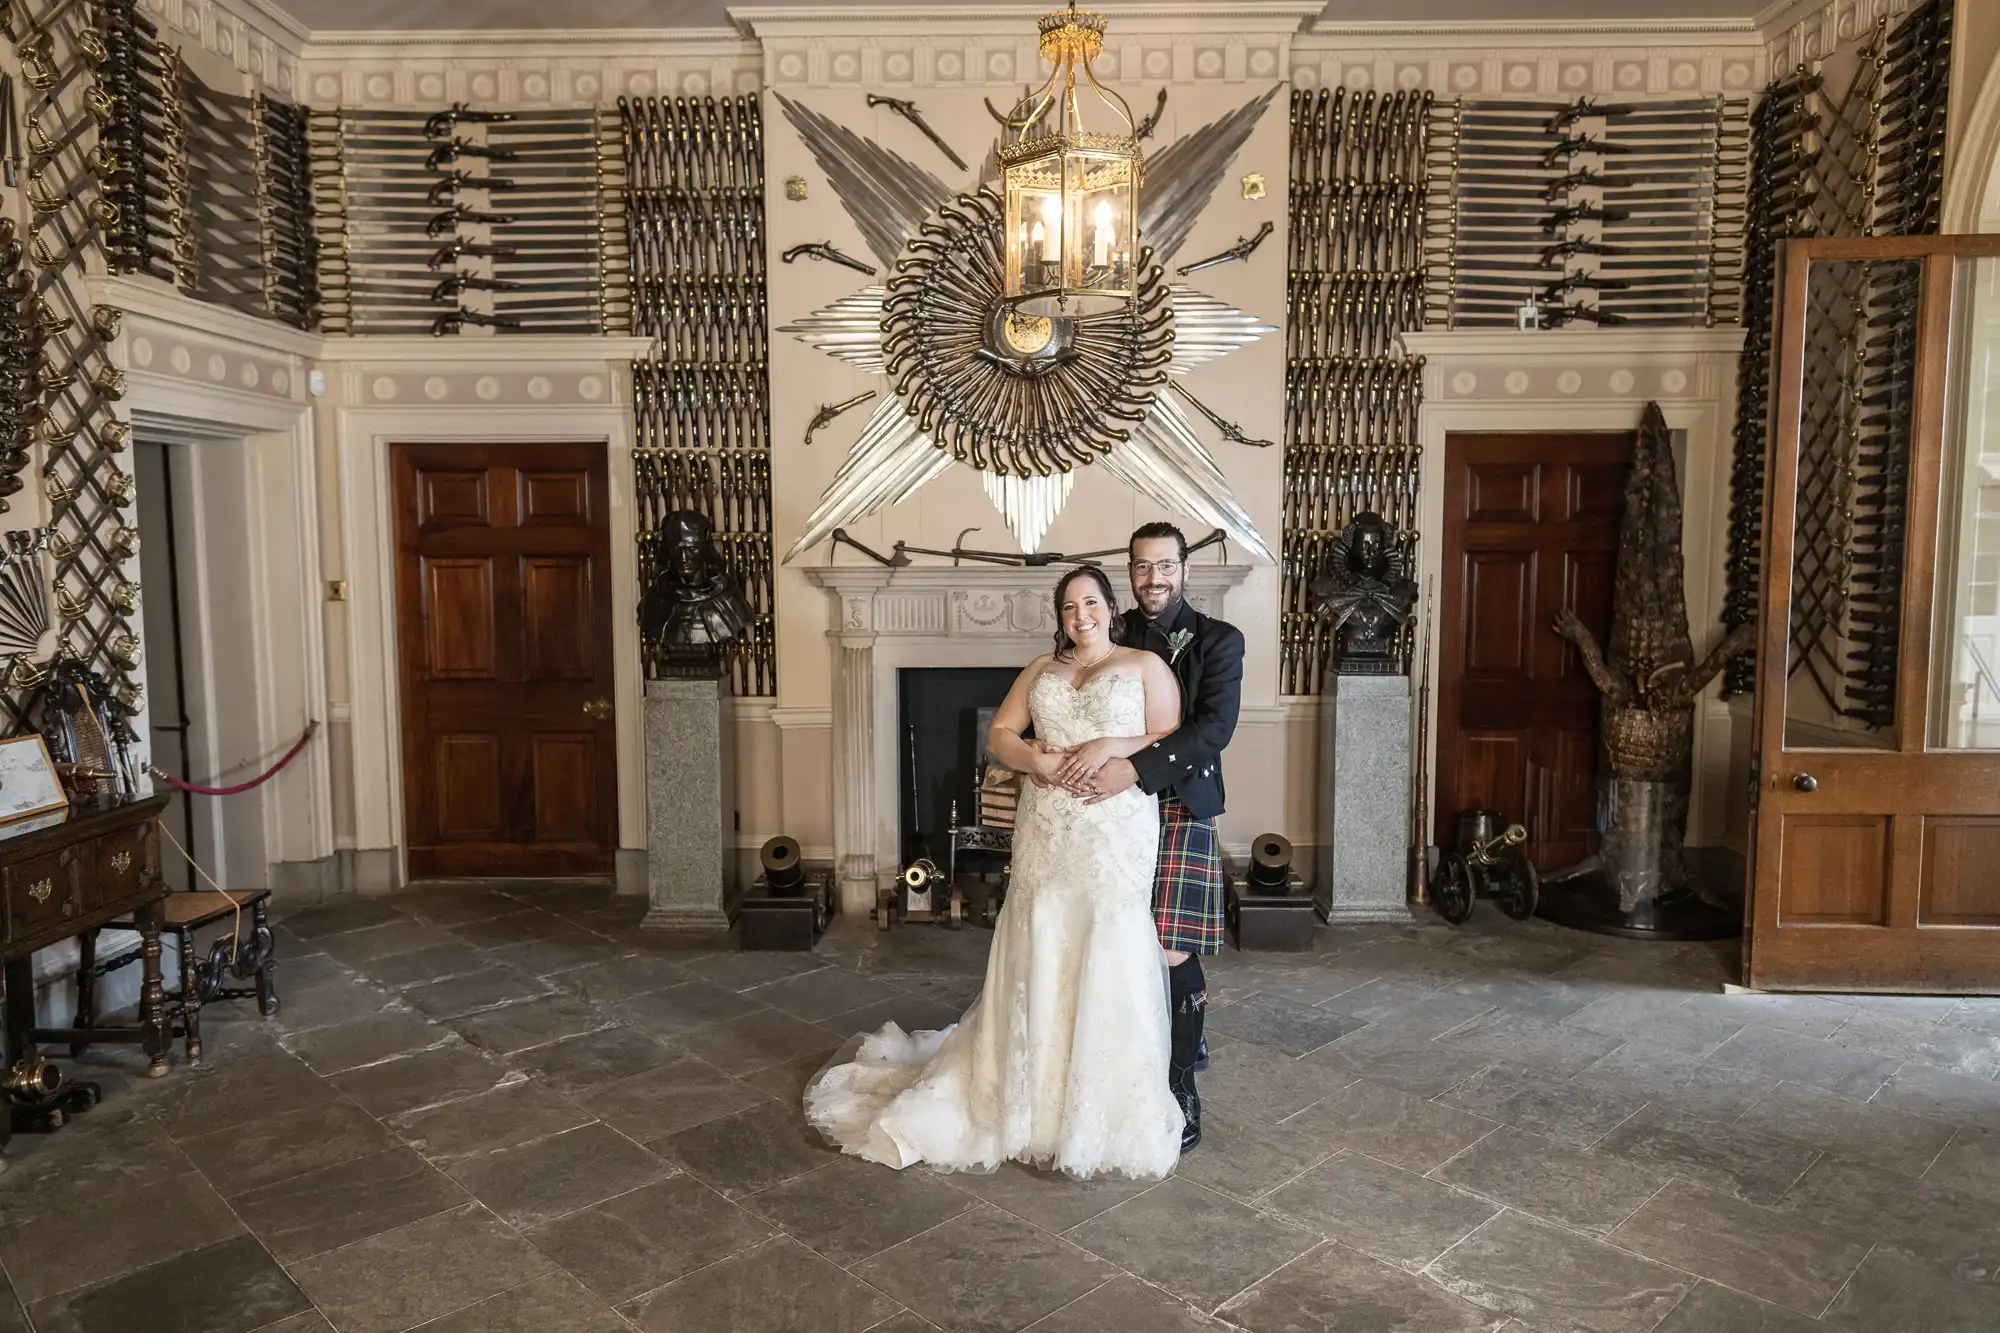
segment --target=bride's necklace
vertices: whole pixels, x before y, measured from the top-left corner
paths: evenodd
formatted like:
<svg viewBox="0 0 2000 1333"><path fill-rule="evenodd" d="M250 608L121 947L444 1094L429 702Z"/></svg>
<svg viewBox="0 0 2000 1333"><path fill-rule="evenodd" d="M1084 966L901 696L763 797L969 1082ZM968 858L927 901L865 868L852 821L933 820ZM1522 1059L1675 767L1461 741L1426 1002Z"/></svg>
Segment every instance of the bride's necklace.
<svg viewBox="0 0 2000 1333"><path fill-rule="evenodd" d="M1111 643L1096 659L1086 662L1079 660L1075 663L1079 674L1087 673L1107 660L1110 655L1115 651L1116 645Z"/></svg>

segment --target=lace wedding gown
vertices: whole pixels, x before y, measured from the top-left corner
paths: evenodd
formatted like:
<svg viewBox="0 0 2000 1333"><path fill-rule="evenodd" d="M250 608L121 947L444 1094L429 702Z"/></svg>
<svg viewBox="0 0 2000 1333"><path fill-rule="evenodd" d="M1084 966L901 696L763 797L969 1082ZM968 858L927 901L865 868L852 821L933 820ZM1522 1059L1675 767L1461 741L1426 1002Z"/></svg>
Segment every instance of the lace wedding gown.
<svg viewBox="0 0 2000 1333"><path fill-rule="evenodd" d="M1151 908L1158 835L1157 801L1133 789L1091 807L1063 791L1024 784L1016 824L1009 895L994 931L982 993L951 1029L907 1034L892 1022L865 1039L853 1061L823 1070L804 1093L807 1118L846 1152L899 1168L921 1161L940 1168L990 1171L1008 1159L1050 1165L1078 1177L1104 1172L1152 1177L1166 1174L1177 1161L1184 1117L1168 1086L1169 1027L1165 970ZM1097 676L1080 689L1046 674L1031 687L1029 704L1037 735L1060 747L1145 730L1145 690L1138 676L1120 673Z"/></svg>

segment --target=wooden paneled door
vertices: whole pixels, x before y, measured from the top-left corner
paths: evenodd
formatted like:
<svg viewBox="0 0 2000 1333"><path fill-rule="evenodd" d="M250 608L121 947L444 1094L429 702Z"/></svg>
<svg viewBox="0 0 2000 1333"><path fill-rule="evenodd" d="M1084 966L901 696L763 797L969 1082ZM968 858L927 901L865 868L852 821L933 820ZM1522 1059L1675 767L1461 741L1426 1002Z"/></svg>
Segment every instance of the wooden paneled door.
<svg viewBox="0 0 2000 1333"><path fill-rule="evenodd" d="M1605 643L1612 613L1612 589L1625 480L1636 442L1633 434L1453 434L1447 437L1438 625L1438 736L1433 838L1442 846L1454 845L1459 811L1486 807L1529 829L1529 853L1538 867L1552 870L1578 861L1594 848L1598 737L1598 696L1573 647L1552 630L1556 614L1567 606Z"/></svg>
<svg viewBox="0 0 2000 1333"><path fill-rule="evenodd" d="M607 470L604 446L583 444L434 444L397 446L393 452L406 827L410 877L600 875L613 871L617 810Z"/></svg>
<svg viewBox="0 0 2000 1333"><path fill-rule="evenodd" d="M1994 681L2000 551L2000 484L1991 467L2000 445L2000 236L1833 238L1786 242L1780 265L1759 638L1750 893L1746 917L1745 981L1764 989L2000 993L2000 727L2000 682ZM1915 328L1913 374L1901 384L1883 385L1875 368L1860 392L1808 369L1842 346L1838 331L1821 325L1855 307L1826 295L1852 289L1886 312L1889 330ZM1898 474L1884 493L1882 475L1865 462L1887 438ZM1857 681L1856 658L1881 662L1880 675ZM1843 464L1848 439L1859 444L1864 464ZM1860 469L1850 492L1842 466Z"/></svg>

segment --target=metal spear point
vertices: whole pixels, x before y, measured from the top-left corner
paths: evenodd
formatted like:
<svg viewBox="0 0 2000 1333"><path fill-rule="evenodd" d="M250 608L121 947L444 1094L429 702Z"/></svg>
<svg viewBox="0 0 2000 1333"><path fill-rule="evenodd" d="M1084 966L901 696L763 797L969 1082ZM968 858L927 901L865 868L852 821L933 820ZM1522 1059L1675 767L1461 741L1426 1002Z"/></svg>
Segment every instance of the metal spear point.
<svg viewBox="0 0 2000 1333"><path fill-rule="evenodd" d="M866 95L867 105L872 108L885 107L907 120L936 145L960 171L970 170L968 165L925 121L914 102L870 93Z"/></svg>

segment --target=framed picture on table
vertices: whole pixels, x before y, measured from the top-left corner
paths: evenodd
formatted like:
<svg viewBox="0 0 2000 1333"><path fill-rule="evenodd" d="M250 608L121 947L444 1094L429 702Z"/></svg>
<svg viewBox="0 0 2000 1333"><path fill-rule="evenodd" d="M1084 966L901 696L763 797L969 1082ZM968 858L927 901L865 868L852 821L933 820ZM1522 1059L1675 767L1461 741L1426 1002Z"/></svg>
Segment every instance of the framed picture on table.
<svg viewBox="0 0 2000 1333"><path fill-rule="evenodd" d="M0 827L67 808L68 797L59 779L45 742L39 734L29 734L0 742Z"/></svg>

